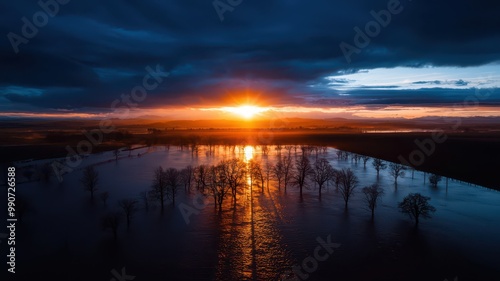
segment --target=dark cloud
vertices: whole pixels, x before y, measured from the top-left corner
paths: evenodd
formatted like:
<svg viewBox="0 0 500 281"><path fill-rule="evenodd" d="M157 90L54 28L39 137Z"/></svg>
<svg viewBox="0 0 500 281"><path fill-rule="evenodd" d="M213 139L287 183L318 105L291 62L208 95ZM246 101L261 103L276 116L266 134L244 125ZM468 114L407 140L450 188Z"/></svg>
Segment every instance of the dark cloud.
<svg viewBox="0 0 500 281"><path fill-rule="evenodd" d="M234 100L244 95L256 95L269 102L282 105L317 103L327 106L340 104L451 103L460 101L468 90L432 89L417 91L391 91L391 86L359 90L344 97L327 86L325 76L357 73L379 67L474 66L495 62L500 56L500 2L482 0L474 1L401 1L404 10L393 18L360 54L353 54L351 64L347 63L339 46L341 42L353 43L355 26L362 28L373 18L369 11L386 9L388 1L342 1L320 0L305 2L284 0L254 1L245 0L231 12L226 12L221 22L211 2L190 0L169 2L151 0L147 1L72 1L59 7L59 13L50 19L28 43L19 45L19 53L15 54L7 36L10 31L22 36L23 17L33 20L33 14L41 9L35 1L4 1L0 6L0 33L5 35L0 44L0 99L14 108L21 110L28 108L65 109L92 108L109 108L110 103L142 83L146 66L162 65L171 75L157 88L149 92L148 97L141 105L145 107L181 105L215 104ZM414 84L444 86L448 83L438 80L414 82ZM467 88L469 81L460 80L451 82L455 86ZM37 95L24 94L18 90L24 88L39 91ZM346 80L334 80L329 83L346 84Z"/></svg>

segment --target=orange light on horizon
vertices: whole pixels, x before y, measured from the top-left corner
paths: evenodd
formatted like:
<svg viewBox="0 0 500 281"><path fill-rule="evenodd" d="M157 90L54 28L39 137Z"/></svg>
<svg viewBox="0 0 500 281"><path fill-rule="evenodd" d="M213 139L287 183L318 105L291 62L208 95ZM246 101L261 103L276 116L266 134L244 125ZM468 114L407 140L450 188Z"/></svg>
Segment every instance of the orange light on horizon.
<svg viewBox="0 0 500 281"><path fill-rule="evenodd" d="M219 109L222 111L229 112L240 116L246 119L250 119L259 114L267 111L270 109L266 108L252 105L240 105L242 106L232 107L223 107Z"/></svg>

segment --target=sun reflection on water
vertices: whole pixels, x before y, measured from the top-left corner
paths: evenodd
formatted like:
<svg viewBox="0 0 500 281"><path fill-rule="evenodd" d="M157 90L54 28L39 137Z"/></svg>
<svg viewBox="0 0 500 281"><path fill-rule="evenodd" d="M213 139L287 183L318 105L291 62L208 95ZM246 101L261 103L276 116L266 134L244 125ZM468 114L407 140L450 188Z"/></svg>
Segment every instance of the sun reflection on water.
<svg viewBox="0 0 500 281"><path fill-rule="evenodd" d="M253 159L254 155L254 148L251 146L245 146L244 151L244 162L247 163L251 160Z"/></svg>

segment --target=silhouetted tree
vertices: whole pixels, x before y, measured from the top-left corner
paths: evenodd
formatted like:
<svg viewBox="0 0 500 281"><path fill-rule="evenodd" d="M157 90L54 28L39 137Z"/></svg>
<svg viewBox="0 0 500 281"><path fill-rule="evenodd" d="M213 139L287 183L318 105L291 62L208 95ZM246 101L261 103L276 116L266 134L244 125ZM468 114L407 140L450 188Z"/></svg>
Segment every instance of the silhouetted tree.
<svg viewBox="0 0 500 281"><path fill-rule="evenodd" d="M101 226L103 230L105 230L109 229L112 231L114 239L115 241L117 238L117 231L119 226L120 220L120 216L117 212L113 212L105 215L101 220Z"/></svg>
<svg viewBox="0 0 500 281"><path fill-rule="evenodd" d="M377 202L380 196L384 195L384 190L377 185L378 184L373 184L373 185L365 187L362 190L365 196L366 201L371 212L372 220L374 217L374 211L377 205Z"/></svg>
<svg viewBox="0 0 500 281"><path fill-rule="evenodd" d="M274 178L278 183L278 190L281 190L282 183L284 176L284 165L283 161L281 157L280 156L277 162L273 167L272 172Z"/></svg>
<svg viewBox="0 0 500 281"><path fill-rule="evenodd" d="M303 188L306 184L308 178L312 175L313 171L309 158L303 154L296 161L295 167L294 180L295 184L299 187L300 191L300 195L302 198Z"/></svg>
<svg viewBox="0 0 500 281"><path fill-rule="evenodd" d="M217 208L217 204L219 207L219 212L222 212L222 208L223 202L226 196L230 191L231 189L227 179L225 171L226 167L224 162L222 162L217 165L209 167L208 180L209 178L209 184L208 186L214 198L215 208Z"/></svg>
<svg viewBox="0 0 500 281"><path fill-rule="evenodd" d="M442 179L443 178L439 175L433 174L429 177L429 181L430 183L433 187L437 187L438 184Z"/></svg>
<svg viewBox="0 0 500 281"><path fill-rule="evenodd" d="M265 165L263 166L265 167L264 170L266 182L266 186L269 192L269 184L272 173L273 167L272 163L270 161L266 161Z"/></svg>
<svg viewBox="0 0 500 281"><path fill-rule="evenodd" d="M293 180L294 176L293 168L294 168L292 159L290 156L286 156L284 157L283 158L283 178L285 193L287 189L287 188L292 180Z"/></svg>
<svg viewBox="0 0 500 281"><path fill-rule="evenodd" d="M401 210L401 212L408 214L410 218L415 220L415 226L418 226L420 217L426 218L430 218L432 213L433 213L437 210L427 202L432 198L420 195L419 193L412 193L405 197L403 201L399 203L399 207Z"/></svg>
<svg viewBox="0 0 500 281"><path fill-rule="evenodd" d="M400 177L404 177L406 168L404 165L395 163L391 163L389 166L389 172L390 174L394 179L395 184L397 185L397 179Z"/></svg>
<svg viewBox="0 0 500 281"><path fill-rule="evenodd" d="M170 168L164 171L166 183L168 188L167 196L172 200L172 204L175 205L175 199L177 195L179 186L180 186L181 180L180 171L174 168Z"/></svg>
<svg viewBox="0 0 500 281"><path fill-rule="evenodd" d="M109 193L107 192L101 192L99 196L101 200L102 201L104 206L107 206L107 201L109 197Z"/></svg>
<svg viewBox="0 0 500 281"><path fill-rule="evenodd" d="M260 186L263 193L264 191L264 186L265 182L264 178L264 174L261 166L260 163L253 159L250 162L250 167L251 181L253 185L254 179L257 184L258 188Z"/></svg>
<svg viewBox="0 0 500 281"><path fill-rule="evenodd" d="M361 156L362 160L363 160L364 168L366 168L366 166L367 162L372 158L368 156Z"/></svg>
<svg viewBox="0 0 500 281"><path fill-rule="evenodd" d="M133 199L123 199L118 202L119 206L121 207L125 215L127 223L127 229L130 225L131 219L135 212L136 214L137 210L137 200Z"/></svg>
<svg viewBox="0 0 500 281"><path fill-rule="evenodd" d="M203 195L205 192L205 190L208 186L208 177L209 167L205 165L200 165L195 168L194 179L196 184L197 190L201 192Z"/></svg>
<svg viewBox="0 0 500 281"><path fill-rule="evenodd" d="M342 169L339 173L340 188L339 190L345 202L345 207L347 210L349 198L351 197L358 183L358 181L357 177L351 169Z"/></svg>
<svg viewBox="0 0 500 281"><path fill-rule="evenodd" d="M95 166L87 166L83 171L83 176L80 180L84 186L84 190L89 191L91 195L91 199L95 198L94 197L94 192L98 189L97 187L99 180L99 175L97 171L94 167Z"/></svg>
<svg viewBox="0 0 500 281"><path fill-rule="evenodd" d="M153 181L151 188L150 195L153 199L160 201L162 212L164 209L164 203L167 198L168 194L168 185L165 177L165 173L162 167L161 166L157 168L156 168L154 172L154 176Z"/></svg>
<svg viewBox="0 0 500 281"><path fill-rule="evenodd" d="M377 178L379 175L380 170L383 170L387 168L387 166L381 159L375 158L372 163L377 172Z"/></svg>
<svg viewBox="0 0 500 281"><path fill-rule="evenodd" d="M313 174L313 181L318 184L319 190L319 196L321 199L322 190L324 186L330 179L333 175L332 173L333 169L333 168L327 159L323 158L320 158L315 161L314 165Z"/></svg>
<svg viewBox="0 0 500 281"><path fill-rule="evenodd" d="M191 190L191 186L194 178L194 169L190 164L180 171L180 173L181 181L184 186L185 192L186 190L189 194Z"/></svg>
<svg viewBox="0 0 500 281"><path fill-rule="evenodd" d="M231 191L233 199L233 203L236 204L237 200L237 194L239 193L240 189L244 187L245 183L245 179L246 167L245 163L241 160L236 158L232 158L234 159L226 160L221 162L222 171Z"/></svg>

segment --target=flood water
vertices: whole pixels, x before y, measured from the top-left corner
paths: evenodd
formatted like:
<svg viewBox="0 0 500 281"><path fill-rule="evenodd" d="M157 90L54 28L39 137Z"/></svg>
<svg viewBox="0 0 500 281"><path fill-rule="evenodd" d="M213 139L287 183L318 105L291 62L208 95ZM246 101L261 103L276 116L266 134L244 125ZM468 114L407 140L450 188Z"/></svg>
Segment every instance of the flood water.
<svg viewBox="0 0 500 281"><path fill-rule="evenodd" d="M310 156L312 161L317 157L325 157L336 169L351 168L360 180L346 211L340 192L332 185L323 190L321 200L316 186L310 182L301 200L297 186L279 190L274 179L263 191L258 187L248 187L238 196L236 208L228 195L221 214L215 208L211 197L202 197L194 189L189 193L180 191L174 207L169 200L164 212L153 205L146 211L138 194L150 189L155 167L182 168L188 165L215 164L221 160L236 157L246 162L255 159L263 164L276 162L278 152L273 147L268 156L263 156L260 147L243 146L234 148L217 145L212 156L204 146L196 155L186 148L157 146L121 152L119 160L115 161L111 152L91 155L74 171L66 175L61 183L54 178L49 182L18 183L17 194L25 198L31 207L17 227L17 279L50 276L55 280L113 280L113 273L125 271L136 280L443 280L500 280L498 257L500 250L500 192L443 178L436 189L431 187L421 171L407 171L405 177L398 179L397 188L387 170L383 170L378 178L370 160L364 168L363 161L338 160L334 147ZM122 220L116 242L110 232L100 229L100 218L109 211L120 211L116 202L125 198L139 199L141 210L134 215L130 228ZM411 220L399 211L397 205L407 194L415 192L431 197L431 203L437 210L431 219L423 220L416 230ZM108 191L110 196L105 206L98 196L92 201L80 182L83 167L95 164L100 177L98 192ZM377 182L385 191L372 220L361 188ZM321 241L336 243L333 252L320 247L323 260L314 259L316 249L322 245ZM290 151L293 158L301 153L299 149ZM280 154L289 155L284 148ZM17 180L25 181L21 175Z"/></svg>

